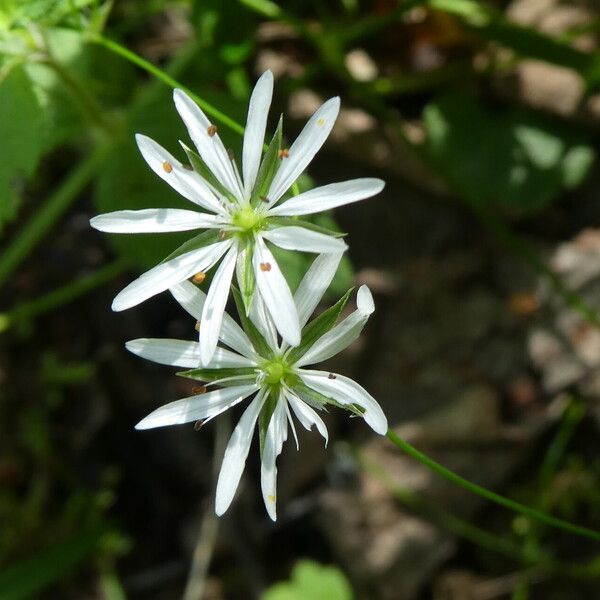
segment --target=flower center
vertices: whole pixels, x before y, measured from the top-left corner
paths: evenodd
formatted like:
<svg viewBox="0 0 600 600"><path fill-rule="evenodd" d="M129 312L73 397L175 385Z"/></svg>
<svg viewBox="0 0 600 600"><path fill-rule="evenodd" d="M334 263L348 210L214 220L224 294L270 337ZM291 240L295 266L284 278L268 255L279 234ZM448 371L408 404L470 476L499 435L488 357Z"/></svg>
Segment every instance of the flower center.
<svg viewBox="0 0 600 600"><path fill-rule="evenodd" d="M260 229L262 223L263 217L255 212L253 208L249 206L246 206L237 211L233 216L232 220L234 225L240 228L245 232L249 232Z"/></svg>
<svg viewBox="0 0 600 600"><path fill-rule="evenodd" d="M275 386L281 383L290 372L289 366L280 359L275 359L263 365L262 369L265 376L264 380L268 385Z"/></svg>

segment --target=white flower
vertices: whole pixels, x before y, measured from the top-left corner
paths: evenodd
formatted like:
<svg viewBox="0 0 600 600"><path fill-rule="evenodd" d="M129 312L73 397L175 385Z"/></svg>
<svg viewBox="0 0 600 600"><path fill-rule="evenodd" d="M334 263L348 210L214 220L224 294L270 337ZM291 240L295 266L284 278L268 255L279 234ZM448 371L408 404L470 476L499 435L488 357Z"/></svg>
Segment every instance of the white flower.
<svg viewBox="0 0 600 600"><path fill-rule="evenodd" d="M222 386L218 389L172 402L152 412L135 427L140 429L209 420L253 395L231 437L226 450L217 485L215 510L218 515L223 514L231 503L243 472L257 420L261 429L261 484L263 497L269 517L276 520L276 460L287 437L289 424L297 440L292 414L309 431L314 425L327 443L328 435L326 426L316 411L324 409L327 404L342 406L363 417L375 432L384 435L387 430L387 420L376 400L356 382L340 374L306 368L307 366L331 357L345 348L357 338L374 309L371 293L365 285L357 293L357 309L340 322L335 324L349 294L345 295L338 303L307 324L309 318L330 283L337 268L341 255L325 254L316 258L298 288L294 300L302 329L301 343L294 348L284 341L279 344L273 320L259 296L253 305L249 319L245 317L241 300L236 297L244 330L225 312L219 340L228 348L218 346L207 367L199 368L201 358L201 342L163 339L138 339L127 343L127 348L135 354L158 363L190 369L180 375L207 382L207 386ZM182 282L170 290L182 306L195 317L201 316L208 297L190 282Z"/></svg>
<svg viewBox="0 0 600 600"><path fill-rule="evenodd" d="M267 117L273 90L273 75L267 70L258 81L251 96L242 153L242 176L221 141L216 128L197 105L181 89L174 92L175 105L197 149L198 154L183 146L192 165L184 165L152 139L138 134L136 140L144 158L155 173L196 206L196 210L168 209L124 210L96 216L89 222L98 230L113 233L167 232L203 229L208 230L188 241L160 264L140 276L115 297L112 307L115 311L127 309L199 273L207 272L222 259L208 292L208 301L200 318L204 334L200 339L201 364L208 364L215 349L234 271L248 313L256 288L282 337L293 346L300 343L300 325L289 287L266 241L284 249L315 253L342 253L348 246L334 233L297 218L367 198L382 190L384 182L373 178L358 179L322 186L287 200L284 195L307 166L329 135L339 111L339 98L331 98L316 111L289 150L281 148L281 123L261 163Z"/></svg>

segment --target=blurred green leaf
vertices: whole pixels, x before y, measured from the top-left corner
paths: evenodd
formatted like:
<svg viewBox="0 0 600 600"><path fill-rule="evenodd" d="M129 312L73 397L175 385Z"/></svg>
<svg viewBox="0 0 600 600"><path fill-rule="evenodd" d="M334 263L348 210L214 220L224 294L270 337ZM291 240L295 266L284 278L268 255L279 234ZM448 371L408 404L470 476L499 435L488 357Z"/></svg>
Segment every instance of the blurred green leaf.
<svg viewBox="0 0 600 600"><path fill-rule="evenodd" d="M14 216L19 205L22 186L35 171L42 149L42 143L40 132L42 122L40 104L29 79L22 66L15 66L0 83L0 140L2 140L2 161L0 167L0 230L4 223Z"/></svg>
<svg viewBox="0 0 600 600"><path fill-rule="evenodd" d="M429 0L428 5L433 8L454 14L476 30L484 37L502 44L521 55L542 60L576 70L584 77L590 86L595 86L600 81L600 52L585 52L573 47L564 41L541 32L533 28L523 26L506 19L502 13L481 2L474 0Z"/></svg>
<svg viewBox="0 0 600 600"><path fill-rule="evenodd" d="M101 529L81 532L64 542L52 546L31 558L18 563L0 571L0 599L5 600L20 600L32 597L59 580L95 550L103 533Z"/></svg>
<svg viewBox="0 0 600 600"><path fill-rule="evenodd" d="M278 583L266 590L260 600L352 600L353 594L350 584L341 570L332 566L324 566L314 561L302 560L297 563L293 570L290 581Z"/></svg>
<svg viewBox="0 0 600 600"><path fill-rule="evenodd" d="M425 108L424 119L427 135L425 152L456 193L473 203L490 203L520 212L527 212L541 210L557 199L561 193L582 183L595 158L595 153L585 134L571 127L549 120L531 112L519 109L494 109L467 95L460 93L446 94Z"/></svg>

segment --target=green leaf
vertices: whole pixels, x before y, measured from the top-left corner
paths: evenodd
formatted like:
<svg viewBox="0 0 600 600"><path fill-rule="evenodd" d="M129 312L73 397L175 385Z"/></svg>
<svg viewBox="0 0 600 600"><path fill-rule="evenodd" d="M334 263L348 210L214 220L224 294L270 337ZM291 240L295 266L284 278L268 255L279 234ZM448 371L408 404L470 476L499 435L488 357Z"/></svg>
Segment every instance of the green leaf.
<svg viewBox="0 0 600 600"><path fill-rule="evenodd" d="M263 593L260 600L352 600L354 596L349 582L341 570L333 566L325 566L311 560L301 560L296 563L289 581L274 584Z"/></svg>
<svg viewBox="0 0 600 600"><path fill-rule="evenodd" d="M22 66L15 66L0 83L0 139L2 143L2 160L0 164L0 230L6 222L14 217L20 203L22 189L26 181L35 172L42 150L42 143L40 133L42 123L41 108L31 82Z"/></svg>
<svg viewBox="0 0 600 600"><path fill-rule="evenodd" d="M264 155L258 172L257 177L251 198L251 205L256 206L265 201L266 195L280 164L279 152L281 148L282 138L282 127L283 117L281 116L275 133Z"/></svg>
<svg viewBox="0 0 600 600"><path fill-rule="evenodd" d="M103 531L99 529L88 531L84 531L65 541L54 545L33 557L8 567L0 572L0 599L5 600L20 600L39 595L44 589L60 580L97 548Z"/></svg>
<svg viewBox="0 0 600 600"><path fill-rule="evenodd" d="M259 355L266 359L273 357L274 351L269 345L262 335L246 314L244 303L240 291L234 286L232 286L232 292L242 327Z"/></svg>
<svg viewBox="0 0 600 600"><path fill-rule="evenodd" d="M292 347L287 357L288 361L292 364L301 358L317 340L334 326L345 306L353 288L350 288L336 304L332 306L307 324L303 329L301 335L301 341L298 347Z"/></svg>
<svg viewBox="0 0 600 600"><path fill-rule="evenodd" d="M581 184L595 159L595 153L585 133L525 110L517 109L498 110L486 106L471 96L460 93L451 93L443 96L425 108L424 119L427 135L425 152L456 193L471 203L493 205L521 213L539 211L558 199L563 191Z"/></svg>
<svg viewBox="0 0 600 600"><path fill-rule="evenodd" d="M243 376L255 376L255 368L248 368L225 368L213 369L201 368L178 372L177 376L204 382L212 382L223 378ZM240 385L240 381L232 382L235 385Z"/></svg>
<svg viewBox="0 0 600 600"><path fill-rule="evenodd" d="M236 263L237 279L239 285L242 298L245 309L246 316L248 316L250 311L252 301L256 285L255 275L252 263L253 251L253 245L250 241L246 241L246 245L239 255Z"/></svg>

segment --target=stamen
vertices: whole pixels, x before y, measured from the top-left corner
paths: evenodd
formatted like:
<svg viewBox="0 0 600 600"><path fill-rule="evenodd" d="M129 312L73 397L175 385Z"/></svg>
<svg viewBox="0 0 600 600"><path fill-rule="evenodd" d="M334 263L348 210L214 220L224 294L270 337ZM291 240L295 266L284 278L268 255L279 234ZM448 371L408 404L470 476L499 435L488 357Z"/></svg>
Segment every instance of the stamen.
<svg viewBox="0 0 600 600"><path fill-rule="evenodd" d="M206 386L202 385L200 386L195 387L192 389L192 393L197 395L204 394L206 391Z"/></svg>
<svg viewBox="0 0 600 600"><path fill-rule="evenodd" d="M265 203L268 203L269 201L268 197L265 195L261 195L260 198L261 201Z"/></svg>
<svg viewBox="0 0 600 600"><path fill-rule="evenodd" d="M195 274L192 278L192 282L195 284L199 285L200 284L204 281L206 277L206 273L201 271Z"/></svg>
<svg viewBox="0 0 600 600"><path fill-rule="evenodd" d="M317 125L322 126L320 127L324 126L325 122L325 119L323 118L319 118L317 121Z"/></svg>
<svg viewBox="0 0 600 600"><path fill-rule="evenodd" d="M264 262L259 264L260 270L264 272L269 272L271 269L271 264L268 262Z"/></svg>
<svg viewBox="0 0 600 600"><path fill-rule="evenodd" d="M219 128L215 125L211 125L207 128L207 132L208 136L212 138L217 133L218 129Z"/></svg>
<svg viewBox="0 0 600 600"><path fill-rule="evenodd" d="M267 498L269 501L274 503L276 502L276 498L275 495L268 495Z"/></svg>
<svg viewBox="0 0 600 600"><path fill-rule="evenodd" d="M190 171L194 171L194 169L192 165L186 164L182 164L182 166L185 170Z"/></svg>
<svg viewBox="0 0 600 600"><path fill-rule="evenodd" d="M199 320L197 320L194 328L195 328L196 331L199 332L201 327L201 321Z"/></svg>
<svg viewBox="0 0 600 600"><path fill-rule="evenodd" d="M171 163L167 161L162 162L162 166L164 170L166 173L170 173L173 171L173 167Z"/></svg>
<svg viewBox="0 0 600 600"><path fill-rule="evenodd" d="M225 229L221 229L218 233L218 239L222 241L226 238L227 234L227 232Z"/></svg>
<svg viewBox="0 0 600 600"><path fill-rule="evenodd" d="M338 377L332 373L329 373L328 375L328 379L334 380Z"/></svg>
<svg viewBox="0 0 600 600"><path fill-rule="evenodd" d="M281 159L290 157L289 156L289 150L287 149L281 149L278 154L278 157Z"/></svg>

